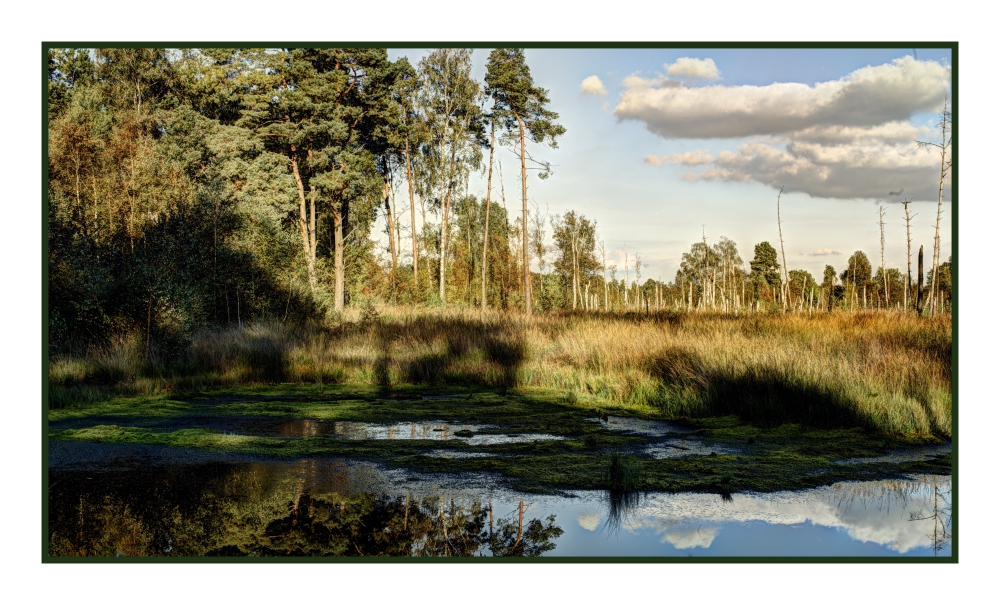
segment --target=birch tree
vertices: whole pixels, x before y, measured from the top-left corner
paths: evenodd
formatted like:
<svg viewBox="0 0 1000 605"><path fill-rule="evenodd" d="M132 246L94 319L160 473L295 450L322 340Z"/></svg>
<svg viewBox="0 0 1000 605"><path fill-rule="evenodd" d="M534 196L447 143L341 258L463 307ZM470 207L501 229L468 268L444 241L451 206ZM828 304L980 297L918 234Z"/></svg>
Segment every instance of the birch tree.
<svg viewBox="0 0 1000 605"><path fill-rule="evenodd" d="M452 196L456 189L461 190L467 181L470 171L481 163L482 128L479 104L480 86L471 76L471 49L446 49L435 49L418 63L420 82L420 101L428 129L427 154L432 159L428 164L429 187L436 195L434 202L441 212L442 217L439 234L439 297L442 304L446 304L447 259L449 228L448 222Z"/></svg>

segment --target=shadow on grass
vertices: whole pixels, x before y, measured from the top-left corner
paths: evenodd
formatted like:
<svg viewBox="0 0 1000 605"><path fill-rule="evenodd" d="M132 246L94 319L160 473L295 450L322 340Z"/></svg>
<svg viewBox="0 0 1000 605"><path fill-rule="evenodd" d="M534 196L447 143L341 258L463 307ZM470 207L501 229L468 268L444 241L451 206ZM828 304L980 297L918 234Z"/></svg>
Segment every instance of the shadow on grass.
<svg viewBox="0 0 1000 605"><path fill-rule="evenodd" d="M527 346L522 329L512 322L499 321L484 322L453 318L420 318L412 322L381 322L370 327L377 336L379 354L373 368L374 381L383 393L392 390L392 376L408 384L445 385L474 385L496 388L503 392L517 386L519 371L527 356ZM405 339L409 348L416 342L426 346L444 342L443 350L406 359L393 355L393 345ZM361 362L347 362L358 366Z"/></svg>
<svg viewBox="0 0 1000 605"><path fill-rule="evenodd" d="M695 400L684 402L686 412L704 416L737 415L742 421L763 427L771 427L790 422L795 422L822 428L859 426L876 429L871 418L858 412L858 405L851 397L830 387L804 382L800 377L772 368L752 368L742 373L721 372L707 367L696 354L677 348L670 348L647 360L647 371L659 381L663 392L685 392ZM662 404L669 413L672 403L668 397Z"/></svg>

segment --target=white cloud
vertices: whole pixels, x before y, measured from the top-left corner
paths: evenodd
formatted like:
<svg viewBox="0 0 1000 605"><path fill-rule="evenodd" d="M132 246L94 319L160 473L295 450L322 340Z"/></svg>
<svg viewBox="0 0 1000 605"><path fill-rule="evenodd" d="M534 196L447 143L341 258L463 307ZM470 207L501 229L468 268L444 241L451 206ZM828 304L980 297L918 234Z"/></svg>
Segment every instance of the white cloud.
<svg viewBox="0 0 1000 605"><path fill-rule="evenodd" d="M698 150L669 155L648 155L644 157L643 163L659 166L669 161L675 164L681 164L687 166L697 166L711 163L716 159L705 151Z"/></svg>
<svg viewBox="0 0 1000 605"><path fill-rule="evenodd" d="M678 549L709 548L719 532L721 528L717 527L689 527L682 530L666 532L662 538L661 543L668 542Z"/></svg>
<svg viewBox="0 0 1000 605"><path fill-rule="evenodd" d="M607 91L604 85L598 76L592 75L582 80L580 87L581 94L599 96L607 96Z"/></svg>
<svg viewBox="0 0 1000 605"><path fill-rule="evenodd" d="M776 83L766 86L711 86L693 89L676 83L664 87L663 82L632 75L623 82L626 89L614 111L619 120L639 120L652 132L666 138L752 138L733 150L720 151L715 158L690 152L671 156L673 162L688 166L709 165L707 170L683 174L684 180L715 180L753 182L821 198L862 199L886 199L891 191L904 190L918 201L936 201L940 157L917 148L914 140L934 140L933 129L908 122L917 111L938 111L949 91L951 67L931 61L917 61L908 56L886 64L862 68L841 79L809 85L800 83ZM647 156L646 163L663 164L668 156Z"/></svg>
<svg viewBox="0 0 1000 605"><path fill-rule="evenodd" d="M798 141L830 145L859 142L892 144L899 143L911 144L918 139L926 139L935 135L928 127L918 127L904 121L892 121L872 127L857 127L837 125L833 126L820 126L807 128L794 133L794 138Z"/></svg>
<svg viewBox="0 0 1000 605"><path fill-rule="evenodd" d="M839 255L843 255L842 251L838 249L833 249L819 248L807 255L812 256L818 256ZM800 253L800 255L805 255L808 253Z"/></svg>
<svg viewBox="0 0 1000 605"><path fill-rule="evenodd" d="M578 518L578 524L583 528L589 531L595 531L600 523L601 517L599 513L581 513Z"/></svg>
<svg viewBox="0 0 1000 605"><path fill-rule="evenodd" d="M937 199L937 186L940 164L932 154L920 150L912 143L889 144L859 141L831 146L794 139L786 145L779 148L761 140L753 140L738 147L736 151L721 151L709 169L687 178L691 179L745 182L758 182L775 188L784 187L786 192L800 192L819 198L863 199L886 199L890 192L903 188L918 201L932 201Z"/></svg>
<svg viewBox="0 0 1000 605"><path fill-rule="evenodd" d="M842 483L801 492L781 492L770 494L733 494L731 501L725 502L715 495L684 493L649 497L632 512L638 529L647 527L678 549L709 548L719 534L725 532L728 525L762 522L769 524L822 526L841 530L854 540L882 545L899 553L905 553L915 548L926 548L932 545L930 532L933 528L934 519L909 520L910 512L924 518L936 499L931 480L945 493L950 489L950 479L923 477L917 480L907 480Z"/></svg>
<svg viewBox="0 0 1000 605"><path fill-rule="evenodd" d="M763 135L785 134L820 126L874 126L893 121L906 120L916 111L939 110L950 88L951 67L930 61L917 61L908 56L883 65L862 68L839 80L818 83L812 86L801 83L776 83L765 86L722 86L690 87L674 85L664 86L662 81L630 76L621 83L627 88L614 111L619 119L641 121L650 131L666 138L730 138Z"/></svg>
<svg viewBox="0 0 1000 605"><path fill-rule="evenodd" d="M676 80L672 80L663 76L651 78L645 78L635 73L626 77L622 80L621 85L629 89L640 88L674 88L683 87L682 83Z"/></svg>
<svg viewBox="0 0 1000 605"><path fill-rule="evenodd" d="M708 164L713 162L715 158L704 151L700 150L696 150L679 154L674 154L672 157L673 163L688 166L694 166Z"/></svg>
<svg viewBox="0 0 1000 605"><path fill-rule="evenodd" d="M695 79L717 80L722 77L715 63L711 58L705 59L697 59L686 57L681 57L676 62L664 66L668 75L676 77Z"/></svg>

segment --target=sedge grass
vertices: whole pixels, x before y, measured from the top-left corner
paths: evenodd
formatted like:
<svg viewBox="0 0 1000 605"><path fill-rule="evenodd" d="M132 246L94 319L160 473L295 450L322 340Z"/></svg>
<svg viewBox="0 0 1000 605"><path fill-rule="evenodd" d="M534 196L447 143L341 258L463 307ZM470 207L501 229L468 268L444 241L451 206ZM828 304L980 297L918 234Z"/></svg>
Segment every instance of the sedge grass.
<svg viewBox="0 0 1000 605"><path fill-rule="evenodd" d="M748 421L766 424L797 422L820 426L861 426L889 433L951 435L951 320L946 316L923 318L901 313L840 313L812 315L632 314L567 313L527 316L457 310L442 311L389 307L361 318L346 314L339 323L298 327L261 323L195 334L183 359L153 363L134 339L84 356L53 358L49 367L50 407L81 405L104 396L160 394L275 382L372 385L385 389L410 385L478 386L501 390L536 386L563 392L566 402L671 418L735 414Z"/></svg>

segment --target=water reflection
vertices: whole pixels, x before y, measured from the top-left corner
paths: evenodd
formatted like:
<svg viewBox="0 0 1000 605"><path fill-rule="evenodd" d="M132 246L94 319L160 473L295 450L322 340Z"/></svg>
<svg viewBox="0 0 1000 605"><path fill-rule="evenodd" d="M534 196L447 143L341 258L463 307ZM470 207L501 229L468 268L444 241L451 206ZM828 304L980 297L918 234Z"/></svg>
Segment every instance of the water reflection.
<svg viewBox="0 0 1000 605"><path fill-rule="evenodd" d="M615 431L656 437L674 433L688 433L692 430L663 420L653 420L631 417L611 416L587 419L593 422L601 422L603 427Z"/></svg>
<svg viewBox="0 0 1000 605"><path fill-rule="evenodd" d="M739 450L717 444L709 446L700 441L689 439L673 439L648 446L644 451L655 459L666 459L690 456L709 456L714 453L719 455L728 454L738 454Z"/></svg>
<svg viewBox="0 0 1000 605"><path fill-rule="evenodd" d="M513 512L476 498L450 498L432 485L419 485L401 495L388 495L386 489L401 487L399 475L386 474L373 465L348 463L342 460L303 460L292 463L215 464L157 468L151 471L53 472L50 493L50 555L60 556L538 556L555 548L555 541L563 532L552 514L544 518L527 517L524 499Z"/></svg>
<svg viewBox="0 0 1000 605"><path fill-rule="evenodd" d="M512 556L565 555L604 556L627 555L946 555L950 553L951 478L924 476L904 480L843 483L812 490L766 494L609 494L597 491L528 496L502 488L488 475L414 475L368 463L338 459L309 459L290 462L220 462L86 470L57 468L50 471L49 553L56 556Z"/></svg>
<svg viewBox="0 0 1000 605"><path fill-rule="evenodd" d="M179 422L171 419L169 429L190 428L204 428L220 432L256 436L290 438L304 438L322 436L353 440L430 440L435 441L460 440L474 446L561 440L566 437L548 434L528 434L520 433L506 434L491 432L497 429L496 425L482 424L452 423L439 420L404 422L385 424L356 421L325 421L309 419L243 418L219 417L192 417ZM64 424L59 428L73 428L71 424Z"/></svg>
<svg viewBox="0 0 1000 605"><path fill-rule="evenodd" d="M553 540L563 531L554 525L554 515L545 520L530 519L525 526L523 501L516 519L512 516L494 519L492 508L475 501L466 506L439 498L390 497L367 494L351 497L314 497L303 493L296 502L288 504L288 513L267 523L262 539L245 551L237 545L228 545L208 551L205 555L248 556L470 556L537 556L554 548Z"/></svg>
<svg viewBox="0 0 1000 605"><path fill-rule="evenodd" d="M596 511L601 510L606 521L603 528L613 534L626 533L635 538L656 536L662 544L668 544L678 551L695 551L688 554L833 554L950 554L951 504L950 476L921 476L909 479L842 483L807 491L767 494L653 494L627 499L611 497L604 503L591 502L589 506L578 506L578 526L596 532ZM715 544L718 537L748 536L747 542ZM813 552L802 552L801 545L826 535L828 544L813 543ZM753 545L749 537L766 535L773 543ZM801 533L799 538L786 534L783 528L794 529Z"/></svg>

